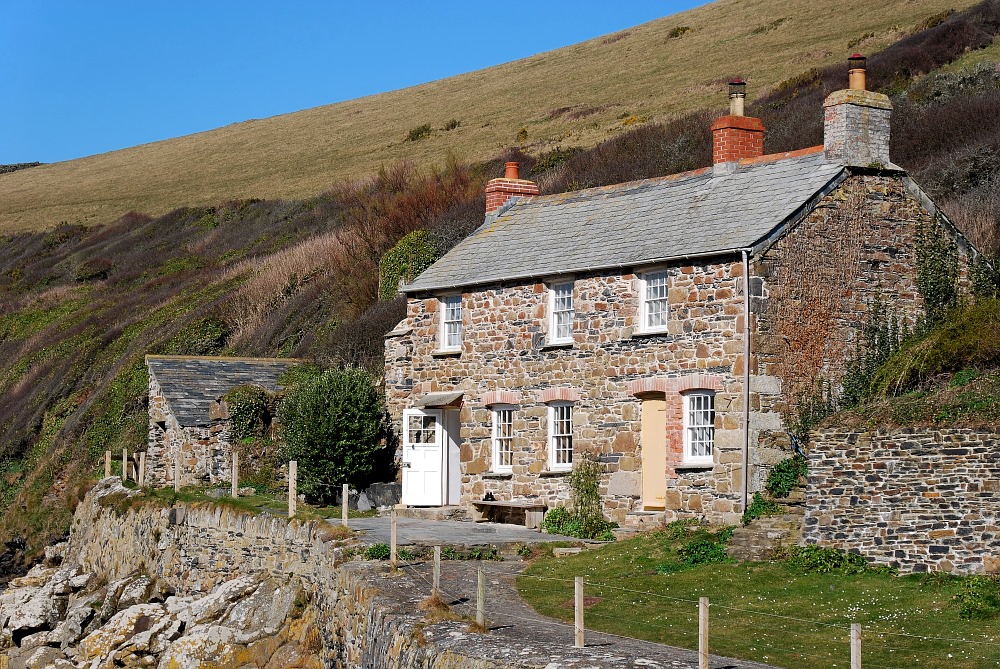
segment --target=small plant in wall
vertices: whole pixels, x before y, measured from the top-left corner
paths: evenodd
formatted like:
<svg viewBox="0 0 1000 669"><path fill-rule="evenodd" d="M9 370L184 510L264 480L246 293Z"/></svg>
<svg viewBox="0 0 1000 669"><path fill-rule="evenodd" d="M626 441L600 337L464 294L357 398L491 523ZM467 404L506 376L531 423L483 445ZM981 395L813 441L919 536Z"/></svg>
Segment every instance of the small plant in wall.
<svg viewBox="0 0 1000 669"><path fill-rule="evenodd" d="M786 498L794 487L798 484L799 480L807 476L808 472L808 463L805 457L797 454L778 463L771 471L765 485L768 492L775 498Z"/></svg>

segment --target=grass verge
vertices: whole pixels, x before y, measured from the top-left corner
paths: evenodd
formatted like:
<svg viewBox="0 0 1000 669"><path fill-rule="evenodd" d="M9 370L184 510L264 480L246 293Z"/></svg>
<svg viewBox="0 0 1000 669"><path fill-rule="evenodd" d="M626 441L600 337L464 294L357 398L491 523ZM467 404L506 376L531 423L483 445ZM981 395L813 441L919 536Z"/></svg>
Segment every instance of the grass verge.
<svg viewBox="0 0 1000 669"><path fill-rule="evenodd" d="M539 557L517 580L521 596L541 614L572 623L573 577L584 576L587 599L586 622L587 628L692 649L698 648L698 597L709 597L712 602L710 648L716 654L758 661L784 667L836 668L850 666L849 625L856 622L863 626L865 666L942 668L959 666L974 669L997 667L1000 656L1000 620L963 620L960 616L964 579L923 576L898 577L872 572L850 575L842 573L807 573L787 562L701 565L680 570L662 568L676 563L679 550L689 539L659 531L566 558Z"/></svg>

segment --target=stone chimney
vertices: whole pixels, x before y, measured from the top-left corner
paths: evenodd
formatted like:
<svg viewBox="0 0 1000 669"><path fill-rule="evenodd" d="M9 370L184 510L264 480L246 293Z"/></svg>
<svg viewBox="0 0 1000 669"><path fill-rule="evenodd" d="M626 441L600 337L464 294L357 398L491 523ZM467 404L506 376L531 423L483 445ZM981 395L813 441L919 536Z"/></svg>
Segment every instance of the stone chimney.
<svg viewBox="0 0 1000 669"><path fill-rule="evenodd" d="M891 103L888 96L866 90L866 58L858 53L849 57L849 89L833 92L824 102L825 121L824 128L824 147L827 155L831 160L854 166L885 166L890 164L889 151Z"/></svg>
<svg viewBox="0 0 1000 669"><path fill-rule="evenodd" d="M763 156L764 126L760 119L744 116L744 105L746 93L746 84L741 78L729 82L730 114L716 120L711 127L713 138L713 165L721 165L736 162L742 159Z"/></svg>
<svg viewBox="0 0 1000 669"><path fill-rule="evenodd" d="M505 162L505 177L493 179L488 182L485 190L486 194L486 214L495 212L514 196L529 197L539 195L539 187L533 182L519 178L519 164L515 162Z"/></svg>

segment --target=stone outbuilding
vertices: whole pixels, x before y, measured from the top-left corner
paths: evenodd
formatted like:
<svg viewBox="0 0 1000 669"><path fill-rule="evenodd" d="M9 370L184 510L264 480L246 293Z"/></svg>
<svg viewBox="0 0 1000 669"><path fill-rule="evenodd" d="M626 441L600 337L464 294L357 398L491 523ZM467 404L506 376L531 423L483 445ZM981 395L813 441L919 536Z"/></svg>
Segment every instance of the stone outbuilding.
<svg viewBox="0 0 1000 669"><path fill-rule="evenodd" d="M976 252L888 153L890 104L888 97L864 89L863 59L854 58L850 90L835 92L825 100L825 145L784 154L764 155L762 121L743 116L744 83L730 84L731 113L714 121L714 166L666 177L544 196L509 163L504 178L489 182L485 223L402 290L408 298L406 318L386 337L386 390L389 409L402 430L403 503L413 506L470 505L485 498L554 507L569 498L568 473L587 454L606 466L601 488L606 513L617 522L638 525L692 515L728 525L736 522L774 463L789 455L786 429L797 405L814 394L819 383L837 390L875 300L912 327L924 309L917 283L917 239L934 234L955 245L961 287Z"/></svg>
<svg viewBox="0 0 1000 669"><path fill-rule="evenodd" d="M149 427L146 457L146 482L155 487L172 485L178 476L180 486L230 481L232 456L230 417L223 397L231 390L240 386L255 385L271 392L281 390L279 379L284 372L301 361L293 359L274 359L147 355L145 359L149 374Z"/></svg>

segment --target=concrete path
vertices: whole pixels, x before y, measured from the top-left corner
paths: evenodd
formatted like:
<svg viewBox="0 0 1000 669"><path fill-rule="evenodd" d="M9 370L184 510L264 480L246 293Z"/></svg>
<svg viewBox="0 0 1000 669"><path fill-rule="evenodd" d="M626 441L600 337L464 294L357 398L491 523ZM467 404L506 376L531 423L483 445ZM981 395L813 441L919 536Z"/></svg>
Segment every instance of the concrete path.
<svg viewBox="0 0 1000 669"><path fill-rule="evenodd" d="M539 543L555 541L579 541L579 539L543 533L517 525L486 522L480 523L465 521L397 518L397 545L478 545L524 543ZM361 538L366 544L389 543L391 519L387 517L351 518L347 525L352 529L364 533ZM335 524L339 524L340 520L330 520Z"/></svg>
<svg viewBox="0 0 1000 669"><path fill-rule="evenodd" d="M698 669L698 657L695 651L587 630L585 648L575 648L573 625L537 614L523 601L516 590L516 577L527 565L518 561L488 562L446 561L442 563L441 584L442 596L454 612L471 617L475 615L477 569L482 566L486 574L486 615L490 632L484 634L470 632L466 622L446 622L424 625L423 630L424 639L468 657L481 659L485 666L543 667L547 669ZM404 614L420 613L418 603L431 595L432 563L422 561L403 564L395 575L386 571L369 577L386 599L394 601L396 610ZM761 663L711 655L710 669L777 669ZM571 607L573 585L570 581L566 586L566 597ZM692 619L691 636L697 638L697 614ZM592 610L589 614L591 621L596 617Z"/></svg>

